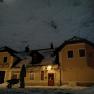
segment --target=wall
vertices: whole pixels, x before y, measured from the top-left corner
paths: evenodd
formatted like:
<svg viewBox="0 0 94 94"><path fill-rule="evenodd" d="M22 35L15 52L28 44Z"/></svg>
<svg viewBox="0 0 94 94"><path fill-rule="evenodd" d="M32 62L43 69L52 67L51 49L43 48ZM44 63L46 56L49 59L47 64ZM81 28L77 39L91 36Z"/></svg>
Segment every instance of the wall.
<svg viewBox="0 0 94 94"><path fill-rule="evenodd" d="M11 72L12 70L10 68L13 63L15 58L14 57L9 54L11 53L5 52L0 52L0 71L5 71L4 83L5 82L10 79L11 79ZM5 64L4 61L4 57L7 57L7 62Z"/></svg>
<svg viewBox="0 0 94 94"><path fill-rule="evenodd" d="M32 86L48 86L48 73L54 73L54 85L60 85L60 74L59 69L57 69L53 70L53 69L49 71L47 70L43 70L42 67L38 67L38 66L35 68L31 68L27 69L27 74L25 80L26 80L26 84ZM34 80L30 80L30 73L33 72L34 72ZM44 80L41 80L41 71L44 71Z"/></svg>
<svg viewBox="0 0 94 94"><path fill-rule="evenodd" d="M11 65L14 61L14 57L12 56L7 52L0 52L0 67L4 67L5 68L6 67L7 68L11 66ZM5 64L3 61L5 56L6 58L7 56L7 62Z"/></svg>
<svg viewBox="0 0 94 94"><path fill-rule="evenodd" d="M77 44L70 44L65 46L59 53L59 60L61 67L61 80L62 84L66 84L75 85L78 83L94 83L94 69L93 69L87 65L89 62L88 55L88 51L87 47L88 48L86 44L84 43L81 43ZM86 49L86 56L84 57L79 57L79 49L82 49L80 48ZM70 58L70 60L67 56L67 51L69 50L73 50L74 54L74 58ZM90 47L89 49L91 49Z"/></svg>

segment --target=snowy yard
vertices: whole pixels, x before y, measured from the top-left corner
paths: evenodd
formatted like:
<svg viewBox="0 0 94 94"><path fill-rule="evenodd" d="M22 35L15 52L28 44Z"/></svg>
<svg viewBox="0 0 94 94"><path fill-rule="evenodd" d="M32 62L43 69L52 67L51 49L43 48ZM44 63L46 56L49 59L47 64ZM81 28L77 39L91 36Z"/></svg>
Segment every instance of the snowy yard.
<svg viewBox="0 0 94 94"><path fill-rule="evenodd" d="M94 87L89 87L85 88L79 87L73 87L71 88L67 87L69 88L63 87L33 87L29 88L22 89L18 88L12 89L7 89L1 88L0 90L0 94L94 94Z"/></svg>

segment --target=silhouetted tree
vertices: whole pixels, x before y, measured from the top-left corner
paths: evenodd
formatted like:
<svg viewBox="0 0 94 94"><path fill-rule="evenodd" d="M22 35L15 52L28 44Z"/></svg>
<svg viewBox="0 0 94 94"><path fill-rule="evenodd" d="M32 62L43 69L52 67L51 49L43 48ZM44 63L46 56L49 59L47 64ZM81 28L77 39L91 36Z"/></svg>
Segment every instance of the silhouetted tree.
<svg viewBox="0 0 94 94"><path fill-rule="evenodd" d="M20 88L24 88L25 86L24 76L25 78L26 76L26 68L24 64L23 63L20 73L20 78L19 76L20 84Z"/></svg>

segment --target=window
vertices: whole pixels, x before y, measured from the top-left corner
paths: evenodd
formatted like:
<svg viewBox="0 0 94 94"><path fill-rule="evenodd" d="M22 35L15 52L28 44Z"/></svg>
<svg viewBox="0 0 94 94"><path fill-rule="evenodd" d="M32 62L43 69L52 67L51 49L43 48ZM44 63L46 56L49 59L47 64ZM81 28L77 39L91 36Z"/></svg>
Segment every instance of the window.
<svg viewBox="0 0 94 94"><path fill-rule="evenodd" d="M6 63L7 63L7 57L4 57L3 62Z"/></svg>
<svg viewBox="0 0 94 94"><path fill-rule="evenodd" d="M68 58L73 58L73 51L71 50L69 51L68 52Z"/></svg>
<svg viewBox="0 0 94 94"><path fill-rule="evenodd" d="M30 80L34 80L34 72L30 72Z"/></svg>
<svg viewBox="0 0 94 94"><path fill-rule="evenodd" d="M85 49L80 49L79 52L79 56L81 57L85 57Z"/></svg>
<svg viewBox="0 0 94 94"><path fill-rule="evenodd" d="M41 71L41 80L44 80L44 71Z"/></svg>

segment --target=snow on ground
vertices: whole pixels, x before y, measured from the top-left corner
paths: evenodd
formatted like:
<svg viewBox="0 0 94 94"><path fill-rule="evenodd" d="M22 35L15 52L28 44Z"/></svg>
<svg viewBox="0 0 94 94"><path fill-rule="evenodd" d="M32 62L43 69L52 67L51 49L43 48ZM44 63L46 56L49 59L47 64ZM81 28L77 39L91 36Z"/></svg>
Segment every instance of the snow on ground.
<svg viewBox="0 0 94 94"><path fill-rule="evenodd" d="M27 87L24 89L16 88L10 89L0 88L0 94L94 94L94 87L71 87L61 86L47 87L46 86L44 87L40 86L42 87L38 86L40 87Z"/></svg>

